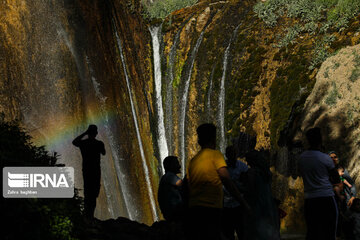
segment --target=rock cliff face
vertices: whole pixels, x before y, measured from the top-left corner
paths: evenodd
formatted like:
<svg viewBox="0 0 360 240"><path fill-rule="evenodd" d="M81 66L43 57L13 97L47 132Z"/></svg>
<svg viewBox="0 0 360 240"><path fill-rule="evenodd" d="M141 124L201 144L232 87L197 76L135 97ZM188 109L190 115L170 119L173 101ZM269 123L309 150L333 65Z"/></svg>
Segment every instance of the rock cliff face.
<svg viewBox="0 0 360 240"><path fill-rule="evenodd" d="M99 124L100 131L99 138L105 142L108 153L102 163L102 188L96 215L101 218L117 217L121 215L149 223L157 219L158 211L156 205L154 191L148 191L148 186L156 186L158 181L157 166L153 153L150 125L151 121L151 84L148 86L146 76L150 76L149 69L150 64L145 56L150 56L149 40L146 26L139 17L131 14L124 1L94 1L84 4L74 1L52 1L44 2L22 1L2 1L1 6L1 74L1 109L7 119L19 119L32 135L36 143L46 145L49 150L58 152L61 156L61 161L75 168L78 187L82 188L81 159L78 150L71 145L72 138L86 129L88 123ZM139 119L135 130L134 115ZM126 72L123 66L122 57L126 63ZM138 142L143 142L141 152ZM123 49L119 50L122 43Z"/></svg>
<svg viewBox="0 0 360 240"><path fill-rule="evenodd" d="M346 166L356 182L359 182L359 167L357 162L359 155L358 144L359 146L359 107L360 101L359 94L359 84L360 74L359 70L360 62L360 45L348 47L341 50L335 55L329 58L323 63L316 76L316 82L312 91L306 101L302 115L301 122L301 129L305 129L314 126L322 126L327 137L324 144L329 149L334 149L338 152L341 164ZM301 136L295 134L295 139L299 139Z"/></svg>
<svg viewBox="0 0 360 240"><path fill-rule="evenodd" d="M342 104L349 105L348 124L341 128L354 129L347 138L341 151L357 144L353 138L356 134L356 105L351 98L342 103L339 96L351 95L341 92L356 88L356 80L347 84L328 83L326 89L319 83L326 73L330 78L337 70L330 66L309 70L313 42L317 36L305 34L288 47L279 48L275 46L278 40L275 33L284 33L286 24L291 25L291 20L283 18L281 27L269 28L252 11L255 1L201 1L193 6L175 11L164 20L148 23L141 18L139 2L122 0L112 1L65 1L40 2L28 1L4 1L0 3L0 77L0 109L7 119L19 119L32 135L35 142L61 154L61 161L75 168L78 184L81 188L81 165L79 151L71 145L72 139L86 129L88 123L98 124L100 131L99 138L105 142L107 154L102 163L102 186L96 214L101 219L123 216L149 224L160 217L156 201L157 184L163 170L160 163L166 155L178 155L185 171L187 161L198 151L195 127L204 122L215 122L218 127L218 145L222 151L241 130L257 136L257 148L263 148L271 151L275 196L282 200L288 215L281 226L290 232L304 227L300 216L302 203L301 180L297 175L296 160L302 148L295 144L306 127L324 123L315 106L319 107L318 90L326 101L330 97L333 105ZM360 25L358 18L351 21L348 28L341 32L330 47L332 51L359 43L359 36L355 34ZM355 152L347 151L350 167L355 166ZM329 147L337 144L329 138ZM350 67L347 72L352 76Z"/></svg>

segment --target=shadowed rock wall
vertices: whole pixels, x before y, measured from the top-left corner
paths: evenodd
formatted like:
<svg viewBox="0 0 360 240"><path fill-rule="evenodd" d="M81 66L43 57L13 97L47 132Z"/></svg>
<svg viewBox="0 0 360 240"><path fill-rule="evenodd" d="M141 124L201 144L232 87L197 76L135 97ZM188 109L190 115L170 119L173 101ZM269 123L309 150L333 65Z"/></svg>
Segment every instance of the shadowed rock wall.
<svg viewBox="0 0 360 240"><path fill-rule="evenodd" d="M43 2L25 1L2 1L0 7L0 111L5 113L5 119L19 119L28 130L37 144L45 144L48 148L61 154L61 161L76 169L78 188L82 186L80 152L71 145L72 139L86 129L88 123L96 123L99 127L99 136L106 144L107 155L102 162L102 186L96 214L100 219L123 216L149 224L158 219L159 211L156 204L156 192L161 169L160 151L157 142L159 135L157 126L160 118L156 103L154 62L151 36L148 27L161 24L160 41L162 102L165 131L169 152L179 156L184 165L197 151L196 126L205 122L217 123L219 147L224 147L242 131L257 135L257 147L272 151L273 194L283 202L282 207L289 213L282 223L284 231L302 231L304 227L302 217L302 183L297 171L296 162L303 148L296 142L306 127L314 125L327 126L327 110L321 103L331 97L336 106L342 102L340 96L348 96L356 82L338 83L333 79L322 87L318 87L319 76L333 75L333 67L309 69L313 51L313 43L319 37L305 33L287 47L275 47L279 40L277 34L284 34L286 27L295 23L292 19L280 19L278 28L268 28L251 9L256 1L203 1L193 6L175 11L163 21L146 22L141 18L139 1L72 1L68 0ZM328 146L335 149L339 141L333 141L333 134L339 140L344 137L344 147L338 149L344 153L352 174L356 174L356 147L357 106L355 97L343 102L346 114L331 113L331 119L337 119L336 134L329 131ZM354 18L345 30L335 35L337 39L328 47L334 52L346 46L359 44L359 18ZM352 75L353 68L348 68L348 76Z"/></svg>

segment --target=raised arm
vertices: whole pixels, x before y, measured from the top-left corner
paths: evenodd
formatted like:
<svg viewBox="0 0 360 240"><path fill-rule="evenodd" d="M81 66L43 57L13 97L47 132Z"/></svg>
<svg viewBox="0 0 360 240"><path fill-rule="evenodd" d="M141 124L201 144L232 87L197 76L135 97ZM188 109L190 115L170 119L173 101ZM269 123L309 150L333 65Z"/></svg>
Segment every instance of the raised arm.
<svg viewBox="0 0 360 240"><path fill-rule="evenodd" d="M74 145L77 147L80 147L80 145L82 138L88 134L88 131L86 131L80 135L73 140L72 143ZM105 154L105 150L104 149L104 153L103 155Z"/></svg>
<svg viewBox="0 0 360 240"><path fill-rule="evenodd" d="M251 210L248 204L245 200L242 195L237 188L233 181L232 181L230 176L226 167L222 167L218 169L217 172L222 182L222 183L226 189L236 200L240 202L243 207L250 213L251 213Z"/></svg>

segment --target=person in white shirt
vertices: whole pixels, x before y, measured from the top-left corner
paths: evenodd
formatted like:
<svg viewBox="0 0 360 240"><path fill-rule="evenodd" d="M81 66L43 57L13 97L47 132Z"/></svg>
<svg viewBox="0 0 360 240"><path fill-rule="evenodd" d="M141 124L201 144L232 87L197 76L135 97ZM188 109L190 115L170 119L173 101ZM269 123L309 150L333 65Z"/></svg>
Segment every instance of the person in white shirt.
<svg viewBox="0 0 360 240"><path fill-rule="evenodd" d="M306 137L309 144L309 149L301 154L298 164L301 176L303 177L305 202L304 208L305 218L307 229L306 240L318 239L335 240L336 238L336 230L338 215L338 211L336 201L335 202L333 187L330 179L339 179L338 171L336 171L334 163L328 155L320 151L322 144L322 137L320 128L312 128L306 132Z"/></svg>

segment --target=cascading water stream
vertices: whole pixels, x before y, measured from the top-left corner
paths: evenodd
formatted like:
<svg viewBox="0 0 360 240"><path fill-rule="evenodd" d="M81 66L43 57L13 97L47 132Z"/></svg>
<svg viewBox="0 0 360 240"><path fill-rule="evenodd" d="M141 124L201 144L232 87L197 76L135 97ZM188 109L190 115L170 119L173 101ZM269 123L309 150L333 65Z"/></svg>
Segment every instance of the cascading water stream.
<svg viewBox="0 0 360 240"><path fill-rule="evenodd" d="M106 97L104 97L101 93L99 88L100 84L96 81L96 79L93 75L93 71L88 56L86 56L85 59L89 69L91 81L92 81L95 92L96 97L100 100L101 109L105 109L105 105ZM111 187L109 186L107 178L107 174L102 174L103 180L104 178L103 183L105 190L105 192L108 202L113 202L112 199L112 195L110 192ZM112 136L108 134L109 130L108 132L109 125L107 120L104 125L106 133L108 139L110 144L111 152L113 151L113 140ZM115 216L113 210L110 209L108 203L108 209L112 218L116 217ZM114 156L114 152L112 155Z"/></svg>
<svg viewBox="0 0 360 240"><path fill-rule="evenodd" d="M57 26L57 31L58 35L62 37L74 60L77 68L80 79L83 82L85 82L85 67L82 62L81 60L80 62L79 56L70 41L67 33L62 26ZM112 201L111 191L111 189L108 185L106 179L106 174L103 174L104 182L105 193L107 200L107 204L108 210L111 216L115 218L113 204L117 204ZM103 105L106 99L100 92L98 87L99 85L96 81L96 80L93 76L92 69L89 65L89 60L87 56L86 55L85 59L89 67L92 83L93 81L94 85L95 92L100 101ZM112 140L110 136L110 139L108 134L108 138L111 146ZM117 156L115 155L113 154L113 156ZM111 148L113 148L112 145ZM105 128L107 127L106 125Z"/></svg>
<svg viewBox="0 0 360 240"><path fill-rule="evenodd" d="M171 154L173 154L172 144L170 144L174 141L172 139L173 125L173 95L174 67L175 60L176 54L176 50L179 42L181 30L181 28L177 33L175 37L169 53L169 66L167 72L168 80L166 90L166 103L165 107L166 115L166 127L167 137L169 144L168 146L170 155Z"/></svg>
<svg viewBox="0 0 360 240"><path fill-rule="evenodd" d="M180 26L174 38L174 40L169 53L169 58L167 72L166 91L165 118L165 124L167 136L169 153L171 156L174 152L172 142L173 144L173 123L174 125L173 118L173 92L174 86L173 88L174 78L174 69L177 52L177 48L179 44L180 40L180 35L184 27L192 18L194 14L191 14Z"/></svg>
<svg viewBox="0 0 360 240"><path fill-rule="evenodd" d="M128 186L127 181L128 181L120 165L120 161L124 159L119 159L118 145L115 140L115 138L110 128L111 128L108 115L105 111L106 107L105 103L107 98L101 93L100 89L100 85L97 81L94 75L89 58L86 55L86 62L88 66L90 74L91 79L93 84L96 96L100 101L101 112L105 119L104 126L106 135L109 142L111 154L114 159L114 163L118 180L121 188L121 193L125 203L125 209L127 210L127 214L131 220L135 220L137 218L136 213L136 207L131 204L132 202L130 198L131 196L129 191L127 187ZM111 193L110 189L115 186L108 186L107 176L103 174L104 182L104 186L106 194L108 199L111 199Z"/></svg>
<svg viewBox="0 0 360 240"><path fill-rule="evenodd" d="M57 28L57 34L61 37L62 37L66 45L72 56L75 61L76 66L78 71L79 77L82 82L84 82L85 76L85 72L83 64L82 64L80 59L69 39L68 34L64 29L63 26L58 25Z"/></svg>
<svg viewBox="0 0 360 240"><path fill-rule="evenodd" d="M205 109L207 113L207 121L210 122L210 118L211 110L210 112L211 106L211 98L213 87L213 81L215 69L216 65L214 65L211 72L210 77L209 87L207 95L206 105L206 109Z"/></svg>
<svg viewBox="0 0 360 240"><path fill-rule="evenodd" d="M137 136L142 163L145 176L145 180L147 187L149 199L151 206L152 213L153 217L153 220L156 221L159 219L157 214L153 191L152 189L149 170L147 165L144 151L140 133L138 125L137 114L136 116L135 107L133 101L131 88L130 81L127 70L126 65L125 57L124 56L120 38L119 39L116 26L113 22L115 35L117 41L118 49L119 47L120 56L127 85L127 88L129 96L132 113Z"/></svg>
<svg viewBox="0 0 360 240"><path fill-rule="evenodd" d="M153 54L154 66L155 90L155 97L156 99L155 104L155 108L157 111L157 137L158 147L160 159L160 164L162 167L162 173L166 172L165 171L162 164L161 164L165 157L169 155L164 122L164 114L162 102L162 83L160 51L160 43L159 38L161 37L160 28L161 30L161 25L159 26L150 26L149 29L152 39Z"/></svg>
<svg viewBox="0 0 360 240"><path fill-rule="evenodd" d="M220 151L225 154L225 129L224 125L225 107L225 83L227 67L229 52L231 44L231 40L227 47L224 54L223 65L223 71L221 80L220 84L219 103L218 120L219 124L220 136L220 141L219 145L220 147Z"/></svg>
<svg viewBox="0 0 360 240"><path fill-rule="evenodd" d="M193 50L192 50L190 58L190 66L186 80L183 94L181 98L180 112L179 121L179 126L180 148L180 154L182 165L182 175L184 178L185 174L186 163L185 154L185 128L186 112L188 96L190 84L190 82L195 61L197 53L203 39L205 31L207 26L205 26L200 35Z"/></svg>
<svg viewBox="0 0 360 240"><path fill-rule="evenodd" d="M224 119L225 117L225 96L226 92L225 85L228 62L228 61L231 45L233 41L237 34L239 28L241 24L239 24L235 29L231 37L228 45L224 53L223 62L223 69L222 76L220 84L219 101L218 122L220 133L220 140L219 144L220 150L224 155L225 153L226 142L225 129Z"/></svg>

